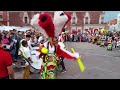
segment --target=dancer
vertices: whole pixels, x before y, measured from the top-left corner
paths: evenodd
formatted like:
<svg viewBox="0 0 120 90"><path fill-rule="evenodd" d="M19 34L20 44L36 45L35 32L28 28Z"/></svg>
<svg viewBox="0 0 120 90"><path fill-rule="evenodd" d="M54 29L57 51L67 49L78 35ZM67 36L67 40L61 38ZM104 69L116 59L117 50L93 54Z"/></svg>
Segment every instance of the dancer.
<svg viewBox="0 0 120 90"><path fill-rule="evenodd" d="M73 53L69 51L68 51L61 45L57 43L56 42L55 37L59 37L59 36L62 32L63 28L65 27L68 22L69 20L70 22L71 17L68 13L61 11L57 11L56 13L55 11L53 22L51 16L49 14L45 13L43 13L35 15L31 21L31 25L35 26L39 31L37 32L40 32L44 34L49 40L49 41L40 46L40 53L41 51L40 57L44 56L45 54L50 55L48 53L53 53L56 53L54 54L58 57L62 57L61 56L65 58L70 59L77 60L79 56L79 53ZM48 49L48 51L49 52L47 53L43 53L42 50L44 48ZM48 47L50 48L47 48Z"/></svg>

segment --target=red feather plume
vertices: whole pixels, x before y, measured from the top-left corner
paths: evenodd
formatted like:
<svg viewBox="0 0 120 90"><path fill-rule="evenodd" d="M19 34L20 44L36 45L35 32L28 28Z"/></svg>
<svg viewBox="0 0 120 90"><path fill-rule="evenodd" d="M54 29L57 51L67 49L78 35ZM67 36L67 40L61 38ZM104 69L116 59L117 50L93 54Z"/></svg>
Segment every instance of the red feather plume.
<svg viewBox="0 0 120 90"><path fill-rule="evenodd" d="M44 13L40 15L39 18L39 23L38 21L39 26L40 26L45 30L46 34L50 37L54 37L55 33L54 31L55 29L52 19L50 15L46 13Z"/></svg>

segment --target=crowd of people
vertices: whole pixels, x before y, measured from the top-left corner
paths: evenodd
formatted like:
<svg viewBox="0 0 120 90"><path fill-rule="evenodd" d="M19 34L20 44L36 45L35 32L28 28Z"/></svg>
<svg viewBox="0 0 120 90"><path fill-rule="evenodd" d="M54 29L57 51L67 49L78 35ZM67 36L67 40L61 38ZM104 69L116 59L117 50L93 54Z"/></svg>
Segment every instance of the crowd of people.
<svg viewBox="0 0 120 90"><path fill-rule="evenodd" d="M108 46L110 43L112 46L112 48L120 49L120 32L118 31L110 31L104 32L98 31L95 33L91 34L87 32L85 33L75 35L73 34L65 34L65 39L66 37L65 41L69 41L74 42L74 41L81 42L89 42L90 44L90 42L94 44L96 44L102 46Z"/></svg>
<svg viewBox="0 0 120 90"><path fill-rule="evenodd" d="M40 69L40 74L42 79L51 79L55 78L55 73L56 75L58 70L59 72L59 65L63 66L62 67L62 72L64 72L66 71L63 60L64 58L76 60L79 58L79 53L75 52L76 53L73 53L67 50L64 43L65 39L63 34L63 30L68 22L69 21L71 20L71 16L66 12L62 11L56 11L54 15L54 19L47 13L39 13L33 16L33 17L31 20L31 25L36 29L33 33L31 30L29 30L25 32L18 31L14 29L15 30L5 31L1 32L0 37L0 53L4 53L2 54L0 54L0 59L1 57L0 64L0 77L1 79L8 78L15 78L14 76L13 65L15 64L14 62L22 61L21 62L21 67L23 67L23 79L29 79L30 77L30 67L34 67L35 68ZM32 57L34 54L36 58L32 59ZM37 45L37 49L33 48ZM36 62L34 59L37 59ZM32 53L33 51L34 49L34 53ZM7 56L8 54L8 58Z"/></svg>
<svg viewBox="0 0 120 90"><path fill-rule="evenodd" d="M42 33L34 32L30 31L32 30L27 30L26 32L18 31L14 29L9 31L4 31L0 33L0 58L2 58L6 61L3 66L2 64L4 62L0 61L0 66L0 70L3 68L3 72L1 70L0 72L0 78L8 78L8 74L9 74L10 74L11 78L14 78L14 75L13 64L15 61L16 63L19 56L19 51L21 47L21 45L26 48L29 47L29 49L30 50L24 49L26 54L26 58L30 60L32 64L32 61L30 57L31 57L29 52L31 51L28 51L33 49L31 48L34 47L36 45L40 47L45 47L49 49L50 48L50 49L49 53L53 53L54 51L59 54L61 51L56 52L55 49L57 45L59 42L70 41L74 41L74 38L72 36L73 34L68 34L64 32L62 32L60 36L58 38L56 37L55 36L53 41L51 38L46 38ZM112 46L112 48L116 48L120 49L120 33L116 31L117 32L111 32L109 31L105 33L97 32L96 34L92 34L84 33L84 36L86 36L86 41L90 43L91 41L94 45L95 44L102 46L108 46L109 42L111 42ZM63 69L62 72L66 72L65 66L63 61L64 59L64 57L59 55L61 59L61 64ZM52 49L54 48L49 47L50 46L46 43L49 43L51 47L52 46L55 46L53 52ZM25 69L24 73L27 72L29 73L29 69ZM43 55L41 54L38 56L40 57ZM25 80L25 73L23 77ZM68 58L73 58L69 56L68 56ZM31 67L29 66L26 68ZM2 50L4 49L5 51ZM71 37L69 36L71 35ZM8 71L8 73L6 72Z"/></svg>
<svg viewBox="0 0 120 90"><path fill-rule="evenodd" d="M27 30L26 32L18 31L14 29L15 30L5 31L1 32L2 36L2 41L1 42L4 48L11 53L13 60L13 62L16 61L16 60L18 56L18 52L20 44L20 42L21 40L26 38L28 42L28 44L31 48L30 43L32 44L33 43L43 42L42 41L44 37L43 38L43 34L39 33L31 32L33 31Z"/></svg>
<svg viewBox="0 0 120 90"><path fill-rule="evenodd" d="M75 34L71 33L64 33L64 35L65 41L74 42L87 42L88 40L88 35L85 33L79 33Z"/></svg>
<svg viewBox="0 0 120 90"><path fill-rule="evenodd" d="M89 35L88 40L88 42L92 42L94 44L100 45L101 48L103 45L103 47L107 46L108 49L110 45L111 51L113 47L114 48L115 48L120 50L120 32L118 31L109 31L107 32L101 32L103 33L99 32L97 34Z"/></svg>
<svg viewBox="0 0 120 90"><path fill-rule="evenodd" d="M1 44L0 49L1 52L0 53L0 58L5 58L5 60L7 60L4 66L4 63L0 61L0 78L8 78L8 75L5 74L10 74L6 72L8 71L9 72L7 69L8 67L7 68L5 67L8 62L9 65L9 62L11 66L9 70L14 67L11 65L13 64L14 66L14 62L17 62L17 60L19 56L20 43L24 40L26 40L28 45L30 48L31 49L32 49L32 45L40 43L43 43L45 40L45 38L42 33L31 32L33 31L29 30L25 31L27 32L18 31L14 29L13 30L7 31L3 30L5 31L0 32L0 46ZM2 54L3 50L4 50L6 54ZM25 46L24 44L26 43L24 42L23 41L23 46ZM6 76L1 76L1 74L2 74ZM6 53L8 52L11 54ZM12 78L14 78L13 76Z"/></svg>
<svg viewBox="0 0 120 90"><path fill-rule="evenodd" d="M63 66L62 67L62 72L66 72L66 69L63 60L65 59L64 58L76 60L80 57L79 53L75 52L76 53L73 53L65 48L65 46L64 42L68 41L72 42L76 41L81 42L91 42L94 44L96 44L102 46L107 46L108 51L109 49L112 50L112 48L119 48L120 50L120 32L116 31L110 32L112 31L98 31L94 33L90 33L86 31L85 33L67 33L63 32L67 30L65 30L66 23L71 20L71 16L67 13L63 11L56 11L54 15L54 19L48 14L47 13L43 13L34 15L31 21L31 25L35 28L35 31L29 30L23 31L19 31L14 29L9 31L4 31L0 32L0 59L1 57L0 64L0 77L1 79L8 78L15 78L14 73L13 65L15 65L17 61L22 61L20 65L24 68L23 73L23 79L29 79L30 77L30 67L39 68L40 70L40 74L41 78L46 79L54 78L56 71L59 70L59 65ZM38 66L34 63L37 62L33 60L32 55L34 55L37 57ZM34 53L32 54L31 53L34 51ZM37 47L37 49L34 48Z"/></svg>
<svg viewBox="0 0 120 90"><path fill-rule="evenodd" d="M54 48L54 50L58 43L60 42L64 42L65 36L65 34L63 33L57 38L58 37L53 38L55 39L53 40L49 38L46 38L42 33L34 32L30 31L32 30L27 30L26 32L18 31L14 29L9 31L4 31L0 33L0 43L1 47L0 50L4 50L4 52L8 54L9 55L5 57L4 55L0 54L0 58L5 58L8 62L5 63L9 63L10 63L11 67L9 66L3 65L4 67L4 71L1 70L2 67L1 64L5 64L2 62L0 62L0 78L6 78L8 79L9 77L7 76L10 76L8 72L7 74L8 69L6 68L10 67L9 71L11 68L12 72L11 70L10 74L12 73L13 76L11 77L10 78L14 79L15 77L14 78L14 73L13 66L15 62L17 62L18 59L20 54L19 53L19 52L21 48L21 44L24 49L24 53L26 54L25 56L30 62L31 64L32 62L30 53L32 49L35 45L40 47L40 48L44 46L44 47L48 48L50 48L49 53L57 52L55 51L51 51L52 47L55 46ZM29 79L29 75L26 75L26 73L29 74L30 72L29 73L30 67L30 65L29 65L27 66L26 66L24 70L23 79ZM62 72L66 72L65 66L63 61L64 59L64 57L62 57L66 54L64 52L64 55L59 57L59 59L61 59ZM2 72L6 71L4 72L6 72L5 76L1 76ZM49 47L48 47L47 42L48 44L48 41L51 47ZM58 53L62 52L60 51L58 52L56 53ZM69 57L67 58L73 58L71 57L67 56ZM64 46L62 45L62 47L66 47ZM38 56L40 57L43 55ZM0 53L3 52L3 51L0 52ZM29 51L28 49L29 46ZM7 53L9 52L10 54Z"/></svg>

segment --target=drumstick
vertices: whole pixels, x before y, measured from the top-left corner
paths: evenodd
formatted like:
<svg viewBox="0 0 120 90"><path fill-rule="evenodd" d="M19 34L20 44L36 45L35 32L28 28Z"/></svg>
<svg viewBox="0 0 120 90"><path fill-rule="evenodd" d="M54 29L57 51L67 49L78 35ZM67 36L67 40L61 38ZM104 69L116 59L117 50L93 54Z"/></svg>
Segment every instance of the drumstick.
<svg viewBox="0 0 120 90"><path fill-rule="evenodd" d="M78 63L79 67L82 72L85 70L85 67L82 61L81 60L81 56L79 56L77 62L78 60ZM72 47L71 49L73 53L76 53L74 49Z"/></svg>

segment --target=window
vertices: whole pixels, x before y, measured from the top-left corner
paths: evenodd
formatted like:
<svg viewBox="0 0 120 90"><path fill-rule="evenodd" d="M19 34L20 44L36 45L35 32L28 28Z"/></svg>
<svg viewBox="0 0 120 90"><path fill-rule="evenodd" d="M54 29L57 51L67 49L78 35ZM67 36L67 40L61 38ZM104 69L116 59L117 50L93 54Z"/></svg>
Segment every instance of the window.
<svg viewBox="0 0 120 90"><path fill-rule="evenodd" d="M103 20L101 23L102 24L104 24Z"/></svg>
<svg viewBox="0 0 120 90"><path fill-rule="evenodd" d="M88 24L88 17L85 17L85 24Z"/></svg>
<svg viewBox="0 0 120 90"><path fill-rule="evenodd" d="M24 16L24 20L26 24L28 23L27 20L29 18L25 17Z"/></svg>
<svg viewBox="0 0 120 90"><path fill-rule="evenodd" d="M86 33L88 30L89 29L85 29Z"/></svg>
<svg viewBox="0 0 120 90"><path fill-rule="evenodd" d="M3 15L0 15L0 20L3 20Z"/></svg>
<svg viewBox="0 0 120 90"><path fill-rule="evenodd" d="M72 19L72 24L76 24L76 18L74 16Z"/></svg>
<svg viewBox="0 0 120 90"><path fill-rule="evenodd" d="M81 29L78 29L78 32L81 32Z"/></svg>
<svg viewBox="0 0 120 90"><path fill-rule="evenodd" d="M104 24L104 18L102 16L101 20L101 24Z"/></svg>

